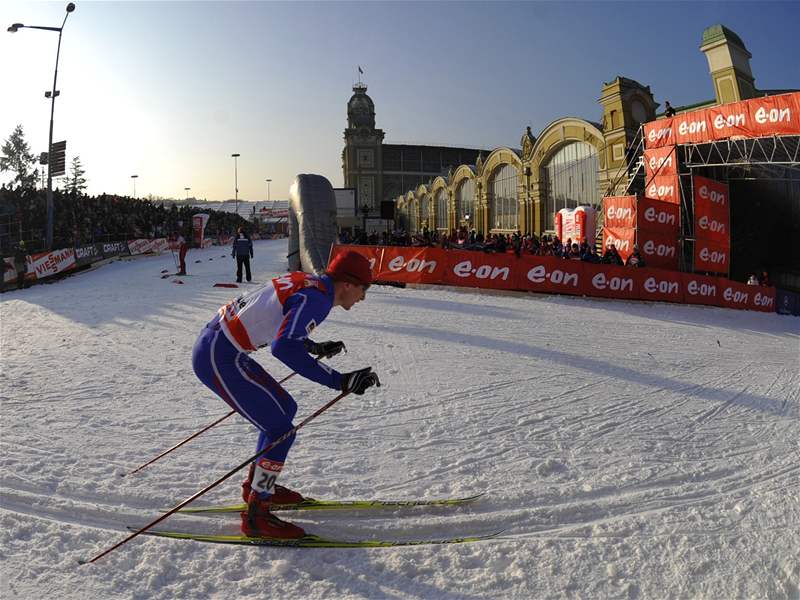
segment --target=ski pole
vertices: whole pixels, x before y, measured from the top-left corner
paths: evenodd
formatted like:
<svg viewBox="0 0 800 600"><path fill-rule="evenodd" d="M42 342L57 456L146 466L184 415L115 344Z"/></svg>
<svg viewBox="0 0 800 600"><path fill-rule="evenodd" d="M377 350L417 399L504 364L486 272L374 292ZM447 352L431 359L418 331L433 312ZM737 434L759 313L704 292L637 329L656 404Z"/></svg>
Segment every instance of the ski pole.
<svg viewBox="0 0 800 600"><path fill-rule="evenodd" d="M125 477L134 474L178 448L220 423L237 412L238 411L232 410L230 412L199 431L196 432L187 438L133 470L120 476ZM283 383L295 375L295 371L277 383Z"/></svg>
<svg viewBox="0 0 800 600"><path fill-rule="evenodd" d="M93 563L151 528L226 480L240 470L248 466L257 459L293 435L301 428L352 392L344 391L306 418L300 423L289 430L263 449L209 485L194 494L159 517L133 533L121 541L87 561L78 561L82 564Z"/></svg>

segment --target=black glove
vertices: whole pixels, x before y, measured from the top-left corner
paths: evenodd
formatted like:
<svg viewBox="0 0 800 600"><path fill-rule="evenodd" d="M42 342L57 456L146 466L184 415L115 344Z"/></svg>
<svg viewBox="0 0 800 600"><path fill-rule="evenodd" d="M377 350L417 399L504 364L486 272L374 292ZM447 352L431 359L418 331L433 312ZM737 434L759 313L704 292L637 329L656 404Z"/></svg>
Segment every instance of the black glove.
<svg viewBox="0 0 800 600"><path fill-rule="evenodd" d="M347 351L345 345L342 341L327 341L320 343L316 343L307 338L304 342L305 347L308 352L322 358L329 358L338 354L343 350Z"/></svg>
<svg viewBox="0 0 800 600"><path fill-rule="evenodd" d="M377 374L373 372L371 367L367 367L353 372L342 374L342 391L354 393L358 395L363 395L366 389L375 385L381 386Z"/></svg>

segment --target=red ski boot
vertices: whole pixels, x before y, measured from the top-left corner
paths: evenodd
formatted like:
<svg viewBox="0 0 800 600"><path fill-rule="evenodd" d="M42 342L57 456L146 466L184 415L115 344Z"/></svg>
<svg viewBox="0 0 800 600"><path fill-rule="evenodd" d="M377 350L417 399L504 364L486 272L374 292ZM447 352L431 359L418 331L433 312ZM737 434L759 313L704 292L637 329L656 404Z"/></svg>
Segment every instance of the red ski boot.
<svg viewBox="0 0 800 600"><path fill-rule="evenodd" d="M305 536L305 531L300 527L280 519L270 512L271 498L261 499L256 492L251 492L248 502L248 509L241 512L241 529L244 534L250 537L267 537L281 539L297 539Z"/></svg>
<svg viewBox="0 0 800 600"><path fill-rule="evenodd" d="M274 492L272 498L272 505L298 504L306 500L300 493L280 485L274 485ZM249 469L247 478L242 482L242 497L245 502L248 502L251 491L251 484L254 473L255 465L251 464Z"/></svg>

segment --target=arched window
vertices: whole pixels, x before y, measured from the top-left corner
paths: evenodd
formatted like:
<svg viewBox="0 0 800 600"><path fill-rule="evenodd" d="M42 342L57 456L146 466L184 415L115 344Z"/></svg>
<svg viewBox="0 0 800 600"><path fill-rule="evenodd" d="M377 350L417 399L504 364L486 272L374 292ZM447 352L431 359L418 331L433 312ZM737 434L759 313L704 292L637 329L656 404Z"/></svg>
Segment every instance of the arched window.
<svg viewBox="0 0 800 600"><path fill-rule="evenodd" d="M421 197L420 197L418 201L420 206L420 226L419 224L420 230L424 230L425 228L429 228L429 209L430 199L427 194Z"/></svg>
<svg viewBox="0 0 800 600"><path fill-rule="evenodd" d="M518 229L518 203L517 199L518 173L516 167L507 163L495 172L489 184L490 202L490 229L513 230Z"/></svg>
<svg viewBox="0 0 800 600"><path fill-rule="evenodd" d="M598 177L598 160L595 148L590 144L583 142L572 142L557 151L543 167L541 171L541 179L544 189L546 213L546 229L554 230L554 213L563 208L575 208L580 205L598 206L601 198Z"/></svg>
<svg viewBox="0 0 800 600"><path fill-rule="evenodd" d="M442 188L437 192L436 201L436 228L439 230L448 230L448 194L446 188Z"/></svg>
<svg viewBox="0 0 800 600"><path fill-rule="evenodd" d="M456 197L456 223L464 222L470 229L475 221L474 209L475 199L475 183L474 179L466 179L458 186Z"/></svg>

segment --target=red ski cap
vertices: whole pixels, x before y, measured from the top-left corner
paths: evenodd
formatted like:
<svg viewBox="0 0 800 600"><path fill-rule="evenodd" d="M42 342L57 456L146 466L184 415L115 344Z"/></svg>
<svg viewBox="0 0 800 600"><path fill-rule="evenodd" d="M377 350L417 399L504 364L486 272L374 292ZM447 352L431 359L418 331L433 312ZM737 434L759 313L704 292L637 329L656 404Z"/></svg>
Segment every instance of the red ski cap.
<svg viewBox="0 0 800 600"><path fill-rule="evenodd" d="M372 271L368 259L363 255L353 250L349 250L339 254L330 262L326 271L329 276L334 280L348 282L352 284L367 286L371 285L372 281Z"/></svg>

